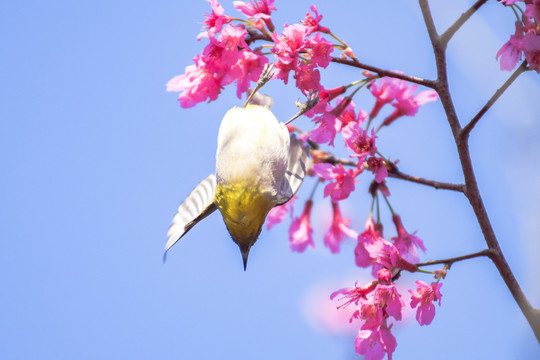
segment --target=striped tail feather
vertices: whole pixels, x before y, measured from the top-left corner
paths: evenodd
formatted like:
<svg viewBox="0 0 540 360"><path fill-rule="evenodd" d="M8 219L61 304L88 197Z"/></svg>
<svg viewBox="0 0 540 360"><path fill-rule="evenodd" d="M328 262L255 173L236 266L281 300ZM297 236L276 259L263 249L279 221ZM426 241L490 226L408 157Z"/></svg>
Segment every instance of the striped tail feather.
<svg viewBox="0 0 540 360"><path fill-rule="evenodd" d="M211 174L207 178L200 182L188 196L183 203L179 206L178 211L173 218L172 223L167 233L168 239L165 247L164 262L165 260L167 251L183 236L196 224L215 211L217 208L214 202L215 193L217 184L215 175Z"/></svg>

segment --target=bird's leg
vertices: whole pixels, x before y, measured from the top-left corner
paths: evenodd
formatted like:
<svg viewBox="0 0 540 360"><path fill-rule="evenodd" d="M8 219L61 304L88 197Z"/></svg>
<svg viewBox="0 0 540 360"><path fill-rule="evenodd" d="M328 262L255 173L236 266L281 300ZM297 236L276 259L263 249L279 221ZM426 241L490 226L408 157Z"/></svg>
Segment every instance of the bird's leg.
<svg viewBox="0 0 540 360"><path fill-rule="evenodd" d="M307 99L305 103L301 103L298 99L295 104L299 109L298 113L286 122L285 125L287 125L294 120L313 108L318 103L319 99L319 92L317 91L313 94L312 90L308 94Z"/></svg>
<svg viewBox="0 0 540 360"><path fill-rule="evenodd" d="M263 86L273 77L274 73L273 69L274 65L275 64L265 64L265 65L255 88L251 93L246 101L244 105L245 109L250 102L252 98L262 86Z"/></svg>

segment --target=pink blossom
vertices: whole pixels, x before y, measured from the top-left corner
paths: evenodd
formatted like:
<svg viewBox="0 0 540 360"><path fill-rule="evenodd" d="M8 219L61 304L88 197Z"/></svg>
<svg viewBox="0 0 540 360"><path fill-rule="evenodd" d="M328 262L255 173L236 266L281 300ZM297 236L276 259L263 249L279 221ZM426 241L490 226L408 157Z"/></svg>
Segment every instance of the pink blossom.
<svg viewBox="0 0 540 360"><path fill-rule="evenodd" d="M372 81L370 85L370 90L372 94L376 98L376 102L373 108L370 113L370 118L376 117L382 107L386 104L391 102L406 88L407 82L399 79L387 77L380 78L379 85L376 81Z"/></svg>
<svg viewBox="0 0 540 360"><path fill-rule="evenodd" d="M270 210L266 218L267 229L271 229L275 225L283 221L288 211L286 207L289 207L291 216L292 218L293 210L293 204L297 197L293 196L287 203L277 206L276 206Z"/></svg>
<svg viewBox="0 0 540 360"><path fill-rule="evenodd" d="M199 40L203 37L214 37L216 33L220 32L224 24L231 22L231 17L224 15L223 16L224 10L217 0L208 0L211 6L212 12L211 14L205 14L205 20L204 22L206 29L197 36L197 40Z"/></svg>
<svg viewBox="0 0 540 360"><path fill-rule="evenodd" d="M433 90L429 90L423 91L413 96L414 91L417 89L418 85L414 84L408 87L396 97L396 102L392 103L395 108L394 112L384 120L383 125L389 125L398 118L405 115L410 116L414 116L417 112L419 107L428 102L436 101L438 97L436 92Z"/></svg>
<svg viewBox="0 0 540 360"><path fill-rule="evenodd" d="M261 19L264 21L270 32L274 32L274 26L271 20L271 11L277 9L274 5L274 0L250 0L250 2L248 3L240 1L233 1L233 4L236 9L246 16L251 19Z"/></svg>
<svg viewBox="0 0 540 360"><path fill-rule="evenodd" d="M366 228L364 232L358 236L358 242L355 248L355 262L357 266L365 268L373 264L373 260L370 254L366 249L366 245L375 243L377 241L382 238L382 224L375 224L373 219L374 218L370 216L366 221Z"/></svg>
<svg viewBox="0 0 540 360"><path fill-rule="evenodd" d="M401 257L397 248L391 243L379 237L374 243L368 244L364 246L367 251L372 259L374 263L381 265L389 269L397 268L409 271L410 272L414 272L417 270L417 266L409 262Z"/></svg>
<svg viewBox="0 0 540 360"><path fill-rule="evenodd" d="M387 284L391 283L392 277L392 272L386 268L382 268L377 271L377 277L381 283L382 282L387 283Z"/></svg>
<svg viewBox="0 0 540 360"><path fill-rule="evenodd" d="M352 229L351 230L348 226L350 219L343 219L340 212L338 204L332 201L333 217L332 224L330 228L326 234L324 238L324 242L327 247L329 247L332 253L338 253L340 245L344 235L350 238L356 238L358 235L358 233Z"/></svg>
<svg viewBox="0 0 540 360"><path fill-rule="evenodd" d="M302 252L309 246L313 248L314 246L312 235L313 230L312 230L310 222L310 216L311 210L313 203L311 200L306 201L304 210L301 217L294 219L289 229L289 233L290 247L292 251Z"/></svg>
<svg viewBox="0 0 540 360"><path fill-rule="evenodd" d="M291 70L296 71L298 64L298 56L300 52L304 52L306 48L306 30L305 25L295 24L293 25L286 26L281 36L274 32L272 38L274 42L274 46L271 51L276 55L277 59L275 64L275 68L277 71L274 77L283 80L287 85L288 79L288 75Z"/></svg>
<svg viewBox="0 0 540 360"><path fill-rule="evenodd" d="M246 92L252 82L258 81L265 64L268 63L268 58L258 53L249 51L248 49L245 49L239 53L238 61L230 69L227 73L227 77L230 78L230 81L236 80L237 84L237 96L241 99L242 94Z"/></svg>
<svg viewBox="0 0 540 360"><path fill-rule="evenodd" d="M500 59L500 69L510 71L514 69L517 63L521 58L523 47L523 25L520 21L516 21L515 26L516 28L515 35L511 35L509 41L503 45L496 55L496 60Z"/></svg>
<svg viewBox="0 0 540 360"><path fill-rule="evenodd" d="M343 296L338 300L348 300L343 304L339 307L344 307L353 304L358 305L361 299L367 299L367 295L372 292L376 288L377 284L377 280L373 280L372 282L367 285L359 288L356 282L354 288L344 288L336 291L331 294L330 299L332 300L339 295Z"/></svg>
<svg viewBox="0 0 540 360"><path fill-rule="evenodd" d="M426 250L422 240L414 235L407 232L403 226L400 216L395 213L392 218L397 230L398 236L391 239L398 250L400 255L409 262L416 263L419 261L418 248L425 252Z"/></svg>
<svg viewBox="0 0 540 360"><path fill-rule="evenodd" d="M387 284L389 285L378 284L374 292L374 299L377 304L381 307L385 309L386 314L393 317L397 320L401 320L402 316L401 311L405 304L401 298L401 296L397 290L395 284Z"/></svg>
<svg viewBox="0 0 540 360"><path fill-rule="evenodd" d="M374 175L375 173L375 181L379 183L380 183L388 176L388 172L383 159L382 158L373 156L374 157L370 157L367 161L367 167Z"/></svg>
<svg viewBox="0 0 540 360"><path fill-rule="evenodd" d="M352 157L359 157L359 163L363 162L366 156L375 154L377 150L375 145L375 141L376 137L373 130L372 131L371 137L369 137L367 131L362 129L359 123L353 123L343 129L342 132L344 139L346 147L353 151L353 155L349 155Z"/></svg>
<svg viewBox="0 0 540 360"><path fill-rule="evenodd" d="M429 285L422 281L419 280L415 282L417 287L416 291L408 290L411 294L411 301L410 305L412 309L418 306L416 314L416 318L420 325L429 325L432 321L435 315L435 309L433 302L438 300L440 307L442 295L439 290L442 284L432 283Z"/></svg>
<svg viewBox="0 0 540 360"><path fill-rule="evenodd" d="M361 301L361 306L353 313L351 317L350 322L354 319L359 319L364 320L364 324L362 325L361 329L365 330L368 329L375 329L379 327L384 317L384 311L380 303L373 298Z"/></svg>
<svg viewBox="0 0 540 360"><path fill-rule="evenodd" d="M202 55L198 55L194 58L195 64L185 67L185 74L173 77L167 84L167 91L180 91L181 93L178 100L183 108L188 108L208 99L213 100L217 99L222 87L221 83L223 78L219 76L214 75L214 73L209 71Z"/></svg>
<svg viewBox="0 0 540 360"><path fill-rule="evenodd" d="M532 2L526 4L526 6L525 15L529 17L530 18L534 18L538 24L539 22L540 24L540 0L532 0Z"/></svg>
<svg viewBox="0 0 540 360"><path fill-rule="evenodd" d="M318 33L307 40L306 45L308 48L307 53L312 63L314 63L321 67L326 68L330 64L331 58L331 54L334 49L333 43L330 42L325 39Z"/></svg>
<svg viewBox="0 0 540 360"><path fill-rule="evenodd" d="M365 355L365 360L382 360L386 352L388 356L388 360L392 360L392 354L397 346L397 343L386 324L386 320L383 320L382 325L376 329L360 330L355 340L355 350L360 355Z"/></svg>
<svg viewBox="0 0 540 360"><path fill-rule="evenodd" d="M334 146L334 140L337 133L341 127L341 123L336 116L331 113L327 112L321 116L314 119L319 125L319 126L310 132L309 139L320 144L329 143L329 145Z"/></svg>
<svg viewBox="0 0 540 360"><path fill-rule="evenodd" d="M315 64L301 64L295 72L294 78L296 79L296 87L302 91L302 93L306 94L311 91L314 92L321 88L320 81L320 73L318 69L315 69Z"/></svg>
<svg viewBox="0 0 540 360"><path fill-rule="evenodd" d="M324 27L319 24L322 19L323 16L318 14L318 11L315 5L312 5L310 8L312 12L313 12L315 16L314 16L309 13L306 14L306 18L300 22L306 26L308 35L312 34L314 32L319 31L325 33L330 33L330 30L328 28Z"/></svg>
<svg viewBox="0 0 540 360"><path fill-rule="evenodd" d="M336 202L340 200L346 199L355 188L355 178L360 172L358 168L345 170L342 164L338 164L338 167L327 163L318 163L313 166L314 172L326 180L336 180L327 185L324 190L324 197L331 195L332 201Z"/></svg>
<svg viewBox="0 0 540 360"><path fill-rule="evenodd" d="M525 55L525 57L531 69L535 70L536 72L540 74L540 35L532 34L533 33L523 36L523 48Z"/></svg>

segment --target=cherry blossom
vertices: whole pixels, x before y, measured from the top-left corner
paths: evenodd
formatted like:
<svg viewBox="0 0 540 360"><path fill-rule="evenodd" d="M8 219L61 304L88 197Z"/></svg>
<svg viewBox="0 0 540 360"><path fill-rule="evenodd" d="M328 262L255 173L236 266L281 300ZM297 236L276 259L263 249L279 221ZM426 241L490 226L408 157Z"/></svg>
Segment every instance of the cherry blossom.
<svg viewBox="0 0 540 360"><path fill-rule="evenodd" d="M407 232L403 226L400 216L395 214L391 217L397 229L398 236L391 239L398 250L400 255L409 262L416 263L419 261L418 248L425 252L426 250L422 240L414 235Z"/></svg>
<svg viewBox="0 0 540 360"><path fill-rule="evenodd" d="M336 202L340 200L346 199L355 188L355 177L361 172L358 168L346 170L341 163L336 166L326 163L319 163L313 165L313 171L325 180L336 180L327 185L324 190L324 197L331 195L332 201Z"/></svg>
<svg viewBox="0 0 540 360"><path fill-rule="evenodd" d="M303 252L308 246L313 248L314 246L312 235L313 229L312 231L310 220L310 215L313 202L307 199L304 210L302 214L299 218L295 218L290 226L289 231L290 247L292 251Z"/></svg>
<svg viewBox="0 0 540 360"><path fill-rule="evenodd" d="M513 70L518 62L521 58L523 47L523 26L521 22L517 21L515 25L516 27L515 35L511 35L509 41L503 45L496 55L496 60L500 60L500 69L503 70L509 71Z"/></svg>
<svg viewBox="0 0 540 360"><path fill-rule="evenodd" d="M332 43L326 40L318 33L317 34L308 39L306 43L307 48L307 54L312 62L325 69L330 64L331 58L331 54L335 48Z"/></svg>
<svg viewBox="0 0 540 360"><path fill-rule="evenodd" d="M379 183L380 183L385 180L388 175L388 171L382 158L373 156L373 157L368 158L367 163L367 167L375 176L375 181Z"/></svg>
<svg viewBox="0 0 540 360"><path fill-rule="evenodd" d="M376 102L373 108L370 113L370 118L376 117L381 109L384 105L390 103L406 88L407 82L399 79L387 77L382 77L377 85L377 81L372 81L370 84L370 90L372 94L376 98Z"/></svg>
<svg viewBox="0 0 540 360"><path fill-rule="evenodd" d="M377 150L375 145L375 141L376 137L372 129L371 137L369 136L367 131L361 128L360 123L351 123L349 126L345 127L342 131L346 147L353 151L352 157L359 157L359 163L363 162L366 156L375 154Z"/></svg>
<svg viewBox="0 0 540 360"><path fill-rule="evenodd" d="M412 309L418 306L416 314L416 318L420 325L429 325L432 321L435 315L435 309L433 302L438 300L440 307L442 295L439 290L443 283L433 283L429 285L423 281L417 280L415 283L417 287L417 291L409 290L411 294L411 301L410 305Z"/></svg>
<svg viewBox="0 0 540 360"><path fill-rule="evenodd" d="M350 219L343 219L338 204L332 201L333 217L332 224L330 228L326 234L324 238L324 244L329 247L332 253L339 253L340 244L343 239L343 236L346 236L350 238L357 238L358 234L357 232L347 226L349 225Z"/></svg>
<svg viewBox="0 0 540 360"><path fill-rule="evenodd" d="M250 2L248 3L240 1L233 1L233 4L236 9L246 16L251 19L260 19L264 21L269 31L272 32L274 31L274 26L271 20L271 11L277 9L274 5L274 0L250 0Z"/></svg>
<svg viewBox="0 0 540 360"><path fill-rule="evenodd" d="M373 264L373 260L368 250L366 250L366 245L375 243L377 241L382 238L382 224L375 224L373 217L370 216L366 221L366 227L365 231L358 236L358 242L355 248L355 262L357 266L365 268L370 266Z"/></svg>
<svg viewBox="0 0 540 360"><path fill-rule="evenodd" d="M309 13L307 13L305 19L301 21L302 24L306 26L308 36L314 32L318 31L324 33L330 33L330 29L326 27L320 25L320 21L321 21L323 16L319 14L317 9L315 5L312 5L310 8L313 13L316 16L314 16Z"/></svg>
<svg viewBox="0 0 540 360"><path fill-rule="evenodd" d="M277 206L271 209L268 214L266 219L266 223L267 229L271 229L275 225L283 221L288 211L288 206L290 209L290 213L292 218L293 211L293 207L294 201L298 198L294 195L287 203Z"/></svg>
<svg viewBox="0 0 540 360"><path fill-rule="evenodd" d="M367 244L363 247L369 252L370 256L373 260L373 262L383 266L389 269L396 268L403 269L411 272L415 272L417 270L417 266L409 262L400 256L398 249L391 243L384 239L380 238L371 244Z"/></svg>
<svg viewBox="0 0 540 360"><path fill-rule="evenodd" d="M203 27L203 31L197 36L197 41L204 37L214 37L216 33L220 32L224 24L231 22L231 17L224 15L223 16L224 10L220 3L216 0L208 0L211 6L212 14L205 14L205 22L204 20L205 27Z"/></svg>
<svg viewBox="0 0 540 360"><path fill-rule="evenodd" d="M396 101L391 105L395 107L395 111L384 120L383 125L389 125L398 118L404 116L414 116L417 112L419 107L428 102L436 101L438 97L436 92L433 90L426 90L414 95L413 94L419 86L414 84L409 86L396 97Z"/></svg>
<svg viewBox="0 0 540 360"><path fill-rule="evenodd" d="M523 37L523 48L526 60L531 68L540 74L540 35L532 34L528 34Z"/></svg>
<svg viewBox="0 0 540 360"><path fill-rule="evenodd" d="M386 320L383 320L381 326L375 329L360 330L355 340L355 349L358 354L365 355L365 360L379 360L383 359L384 355L387 354L388 360L392 360L392 354L397 346L397 343L394 336L391 334L390 330L386 325Z"/></svg>

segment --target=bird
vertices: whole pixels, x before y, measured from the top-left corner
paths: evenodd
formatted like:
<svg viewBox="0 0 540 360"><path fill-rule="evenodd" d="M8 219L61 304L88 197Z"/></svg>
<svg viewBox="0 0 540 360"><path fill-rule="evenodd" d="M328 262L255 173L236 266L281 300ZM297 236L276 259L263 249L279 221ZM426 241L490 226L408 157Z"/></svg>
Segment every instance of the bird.
<svg viewBox="0 0 540 360"><path fill-rule="evenodd" d="M256 96L243 107L233 107L224 115L218 132L215 174L210 175L198 184L179 207L167 234L168 238L165 248L164 260L169 249L199 222L217 210L221 213L228 232L240 249L245 272L250 250L258 238L268 213L273 207L285 204L293 197L302 183L306 173L306 166L309 150L294 134L290 134L285 124L280 122L270 109L272 99L264 95Z"/></svg>

